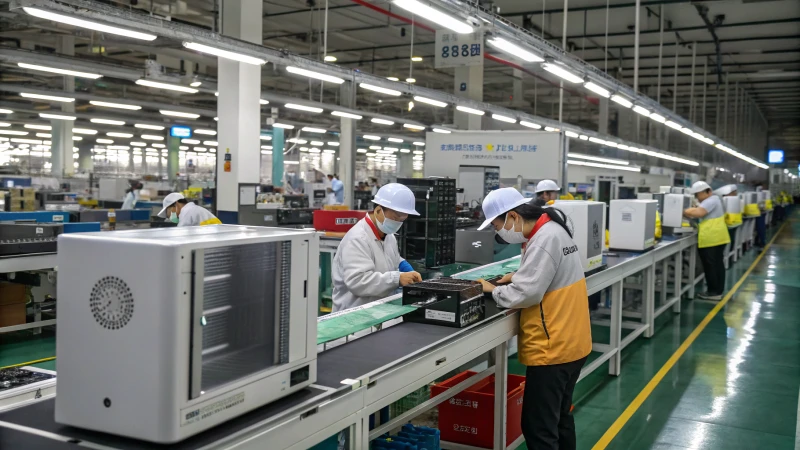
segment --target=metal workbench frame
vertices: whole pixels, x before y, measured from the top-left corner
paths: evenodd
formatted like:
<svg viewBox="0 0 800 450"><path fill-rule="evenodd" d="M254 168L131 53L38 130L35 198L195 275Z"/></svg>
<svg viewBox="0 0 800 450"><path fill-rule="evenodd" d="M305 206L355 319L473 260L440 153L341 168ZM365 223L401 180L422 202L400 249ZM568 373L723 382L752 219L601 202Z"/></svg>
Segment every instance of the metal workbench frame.
<svg viewBox="0 0 800 450"><path fill-rule="evenodd" d="M447 400L485 377L495 374L495 419L494 448L505 448L506 381L509 340L518 333L518 312L509 310L493 314L478 324L462 329L388 364L352 379L342 380L338 387L314 385L321 393L249 426L199 448L206 449L236 448L236 450L270 448L304 449L321 442L345 429L349 429L350 449L368 450L370 440ZM675 292L688 292L692 297L695 284L702 276L683 286L681 266L684 252L689 251L689 273L694 274L697 235L690 235L671 241L661 242L652 250L643 254L622 256L606 269L587 278L587 289L590 294L611 287L611 318L608 322L611 340L604 348L595 343L592 348L603 353L583 369L581 379L608 361L610 374L619 376L621 369L621 351L639 335L653 336L655 317L672 307L674 312L680 312L680 296L674 295L655 310L655 265L675 261ZM451 372L469 364L488 353L494 364L438 396L370 431L369 426L370 416L390 404ZM622 296L624 278L644 272L645 303L639 322L629 322L637 328L622 340L621 331L626 324L622 319ZM0 426L66 443L72 438L0 420ZM462 445L444 443L443 448L470 448ZM98 444L84 440L80 445L99 448ZM368 334L355 339L364 342L371 338ZM484 266L464 272L459 275L488 267ZM507 260L488 265L504 264ZM127 448L123 445L111 448Z"/></svg>

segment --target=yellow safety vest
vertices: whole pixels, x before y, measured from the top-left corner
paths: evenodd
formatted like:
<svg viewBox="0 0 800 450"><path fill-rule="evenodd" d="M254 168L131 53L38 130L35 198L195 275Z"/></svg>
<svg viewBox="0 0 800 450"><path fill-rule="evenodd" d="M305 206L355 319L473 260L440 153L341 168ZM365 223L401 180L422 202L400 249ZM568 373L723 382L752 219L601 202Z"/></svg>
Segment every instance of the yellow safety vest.
<svg viewBox="0 0 800 450"><path fill-rule="evenodd" d="M730 243L730 236L723 216L717 218L701 220L699 225L698 248L702 248L713 247Z"/></svg>
<svg viewBox="0 0 800 450"><path fill-rule="evenodd" d="M203 221L200 222L199 226L214 225L218 225L223 223L218 219L219 218L214 217L213 218Z"/></svg>
<svg viewBox="0 0 800 450"><path fill-rule="evenodd" d="M729 226L737 225L742 223L742 213L726 213L724 216L726 224Z"/></svg>
<svg viewBox="0 0 800 450"><path fill-rule="evenodd" d="M656 211L655 230L654 236L657 240L662 238L662 227L660 215L658 211Z"/></svg>
<svg viewBox="0 0 800 450"><path fill-rule="evenodd" d="M765 209L768 210L768 211L773 210L773 203L771 199L766 199L765 202Z"/></svg>
<svg viewBox="0 0 800 450"><path fill-rule="evenodd" d="M760 210L757 204L746 204L744 210L744 214L750 216L760 216Z"/></svg>

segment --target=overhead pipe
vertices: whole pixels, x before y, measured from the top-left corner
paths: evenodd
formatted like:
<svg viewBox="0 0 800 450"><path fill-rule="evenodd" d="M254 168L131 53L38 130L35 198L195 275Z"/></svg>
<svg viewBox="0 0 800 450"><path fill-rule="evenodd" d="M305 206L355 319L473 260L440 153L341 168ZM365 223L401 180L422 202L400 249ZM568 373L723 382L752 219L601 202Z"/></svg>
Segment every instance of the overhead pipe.
<svg viewBox="0 0 800 450"><path fill-rule="evenodd" d="M436 31L434 28L394 13L371 3L365 0L350 0L356 3L367 7L372 10L396 19L413 26L435 33ZM555 83L548 79L543 77L520 65L484 52L484 58L522 71L539 79L544 81L553 86L560 88L559 84ZM596 105L599 103L598 99L585 96L574 90L564 89L572 95L579 96L591 103Z"/></svg>

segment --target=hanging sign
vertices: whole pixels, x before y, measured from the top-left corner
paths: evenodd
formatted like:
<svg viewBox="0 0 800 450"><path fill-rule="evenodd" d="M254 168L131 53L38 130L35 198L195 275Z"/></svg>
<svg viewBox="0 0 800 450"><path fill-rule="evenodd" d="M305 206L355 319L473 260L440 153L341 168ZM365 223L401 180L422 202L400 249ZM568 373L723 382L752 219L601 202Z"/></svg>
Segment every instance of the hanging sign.
<svg viewBox="0 0 800 450"><path fill-rule="evenodd" d="M476 31L472 33L461 34L445 30L437 30L435 37L435 69L468 66L482 65L484 56L483 31Z"/></svg>

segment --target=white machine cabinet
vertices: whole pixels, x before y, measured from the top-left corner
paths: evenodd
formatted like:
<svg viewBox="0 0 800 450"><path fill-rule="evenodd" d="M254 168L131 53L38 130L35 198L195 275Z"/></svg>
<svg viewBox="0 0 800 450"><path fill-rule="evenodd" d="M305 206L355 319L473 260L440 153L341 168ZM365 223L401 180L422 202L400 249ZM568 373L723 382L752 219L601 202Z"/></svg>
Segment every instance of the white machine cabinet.
<svg viewBox="0 0 800 450"><path fill-rule="evenodd" d="M722 198L725 212L729 214L742 214L742 206L741 199L737 196L726 196Z"/></svg>
<svg viewBox="0 0 800 450"><path fill-rule="evenodd" d="M661 220L663 227L681 228L683 219L683 211L691 207L691 196L683 194L669 194L664 194L662 215Z"/></svg>
<svg viewBox="0 0 800 450"><path fill-rule="evenodd" d="M612 200L609 209L609 249L628 251L643 251L655 246L655 217L658 206L657 200Z"/></svg>
<svg viewBox="0 0 800 450"><path fill-rule="evenodd" d="M228 225L200 227L170 228L62 235L59 240L58 262L59 325L57 329L58 381L55 420L60 423L160 443L177 442L310 385L316 380L316 316L319 243L312 231Z"/></svg>
<svg viewBox="0 0 800 450"><path fill-rule="evenodd" d="M573 231L573 239L577 245L582 262L584 272L588 272L602 265L602 253L604 245L606 205L602 202L567 200L556 200L554 207L564 212Z"/></svg>

